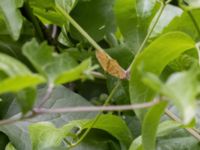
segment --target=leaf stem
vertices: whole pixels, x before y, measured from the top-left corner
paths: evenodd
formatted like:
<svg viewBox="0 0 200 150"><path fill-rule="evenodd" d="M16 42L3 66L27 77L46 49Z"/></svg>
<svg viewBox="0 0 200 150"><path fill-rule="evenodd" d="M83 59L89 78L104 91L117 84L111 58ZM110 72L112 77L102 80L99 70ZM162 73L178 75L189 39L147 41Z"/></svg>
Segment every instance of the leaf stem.
<svg viewBox="0 0 200 150"><path fill-rule="evenodd" d="M127 70L128 73L130 73L131 67L134 62L135 58L138 57L138 56L144 48L151 35L155 28L162 14L167 3L160 2L161 4L160 11L159 9L158 15L154 23L147 34L144 40L140 46L136 55L134 59L130 65Z"/></svg>
<svg viewBox="0 0 200 150"><path fill-rule="evenodd" d="M91 130L95 124L99 119L101 116L103 111L100 111L97 115L92 123L88 129L87 127L87 129L79 139L77 142L72 144L71 147L68 148L71 148L77 146L78 144L82 142L82 141L88 134ZM115 86L110 93L108 97L103 105L104 106L108 105L115 92L116 92L120 84L120 81L118 81L118 82Z"/></svg>
<svg viewBox="0 0 200 150"><path fill-rule="evenodd" d="M106 76L99 72L93 71L91 71L91 75L92 75L96 78L103 79L107 79Z"/></svg>
<svg viewBox="0 0 200 150"><path fill-rule="evenodd" d="M86 106L74 107L58 108L51 109L41 108L35 108L34 111L38 114L52 114L59 113L76 112L90 112L107 111L126 111L140 109L148 108L153 106L159 103L158 99L153 101L147 102L146 103L142 103L127 105L120 105L98 106Z"/></svg>
<svg viewBox="0 0 200 150"><path fill-rule="evenodd" d="M53 91L54 85L51 83L49 83L45 94L41 101L42 101L41 104L37 107L40 108L47 102L51 95Z"/></svg>
<svg viewBox="0 0 200 150"><path fill-rule="evenodd" d="M37 116L45 114L51 114L73 112L87 112L110 111L125 111L138 109L142 109L151 107L159 103L159 100L154 99L156 100L150 102L142 103L127 105L123 105L105 106L85 106L75 107L57 108L52 109L40 108L34 108L32 112L27 116L20 117L13 119L12 118L8 119L0 120L0 126L3 125L9 124L17 122L26 120L35 117L33 116Z"/></svg>
<svg viewBox="0 0 200 150"><path fill-rule="evenodd" d="M90 44L94 46L96 49L96 50L103 51L104 51L91 37L77 22L61 7L58 5L57 4L55 9L60 13L68 20L69 20L69 21L82 35L88 40Z"/></svg>
<svg viewBox="0 0 200 150"><path fill-rule="evenodd" d="M200 141L200 135L197 129L193 128L185 128L189 133L199 141ZM166 109L165 112L166 115L173 120L177 121L177 122L181 123L180 117L179 119L175 114L170 111L171 110Z"/></svg>
<svg viewBox="0 0 200 150"><path fill-rule="evenodd" d="M190 10L188 11L187 12L191 19L196 29L200 39L200 28L195 18Z"/></svg>

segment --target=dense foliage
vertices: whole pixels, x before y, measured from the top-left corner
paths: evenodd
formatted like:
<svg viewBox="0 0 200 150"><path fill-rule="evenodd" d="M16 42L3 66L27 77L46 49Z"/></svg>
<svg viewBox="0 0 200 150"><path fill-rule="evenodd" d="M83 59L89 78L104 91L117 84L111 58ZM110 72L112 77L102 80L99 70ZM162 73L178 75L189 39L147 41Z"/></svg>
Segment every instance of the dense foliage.
<svg viewBox="0 0 200 150"><path fill-rule="evenodd" d="M200 44L200 0L194 0L0 0L0 107L0 149L13 150L60 150L64 149L87 150L200 150L200 114L199 110L200 80L199 56Z"/></svg>

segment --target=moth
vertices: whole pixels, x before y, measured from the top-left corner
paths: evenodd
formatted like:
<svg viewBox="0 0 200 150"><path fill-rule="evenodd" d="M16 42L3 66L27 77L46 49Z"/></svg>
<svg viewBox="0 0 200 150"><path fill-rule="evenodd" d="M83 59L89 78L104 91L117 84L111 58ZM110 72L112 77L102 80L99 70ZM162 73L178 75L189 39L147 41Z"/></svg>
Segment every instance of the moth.
<svg viewBox="0 0 200 150"><path fill-rule="evenodd" d="M96 52L96 56L100 64L104 70L105 71L111 75L116 77L120 79L126 79L127 77L126 71L121 67L115 59L111 58L108 54L103 51L97 50Z"/></svg>

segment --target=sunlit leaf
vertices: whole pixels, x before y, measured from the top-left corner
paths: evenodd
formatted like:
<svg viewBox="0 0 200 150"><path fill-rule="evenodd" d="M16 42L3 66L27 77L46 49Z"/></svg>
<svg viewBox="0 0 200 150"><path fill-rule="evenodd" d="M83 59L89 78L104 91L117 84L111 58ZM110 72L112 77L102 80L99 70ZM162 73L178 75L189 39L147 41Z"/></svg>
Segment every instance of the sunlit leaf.
<svg viewBox="0 0 200 150"><path fill-rule="evenodd" d="M57 77L67 71L68 71L74 67L77 66L77 62L67 53L59 54L53 52L53 47L48 46L47 43L43 43L40 45L35 41L37 40L32 40L24 45L23 50L24 55L28 58L38 71L48 78L48 79L50 82L54 82Z"/></svg>
<svg viewBox="0 0 200 150"><path fill-rule="evenodd" d="M183 124L187 124L191 122L195 115L195 111L196 105L195 100L199 92L198 83L199 83L197 77L198 73L200 73L193 68L191 70L172 74L166 82L165 84L160 81L159 78L152 74L151 75L149 74L144 81L144 82L157 92L158 92L169 98L175 105L181 113L181 115L183 119Z"/></svg>
<svg viewBox="0 0 200 150"><path fill-rule="evenodd" d="M18 40L18 39L20 35L21 30L23 21L23 18L18 8L21 2L19 3L17 3L13 0L1 0L0 3L0 12L2 12L4 17L4 19L7 25L7 27L11 35L14 40Z"/></svg>
<svg viewBox="0 0 200 150"><path fill-rule="evenodd" d="M152 90L143 83L142 78L141 71L137 69L142 67L145 72L151 72L158 75L162 72L166 65L171 61L180 56L180 54L184 52L189 49L194 48L195 44L193 40L187 35L183 33L179 32L173 32L164 35L154 41L137 56L134 60L134 62L131 68L131 73L129 90L132 103L143 102L147 101L152 100L154 93ZM136 111L140 118L144 118L142 116L144 112L140 111Z"/></svg>
<svg viewBox="0 0 200 150"><path fill-rule="evenodd" d="M6 150L16 150L14 146L10 143L8 144L7 145L5 149Z"/></svg>
<svg viewBox="0 0 200 150"><path fill-rule="evenodd" d="M154 106L149 110L145 116L142 127L142 141L144 149L145 150L155 150L156 140L156 135L159 122L161 117L164 112L165 108L167 105L167 103L166 102L162 102L159 104Z"/></svg>
<svg viewBox="0 0 200 150"><path fill-rule="evenodd" d="M149 25L155 13L154 14L153 8L155 7L156 1L154 0L116 0L114 8L114 11L116 16L117 24L124 38L125 42L128 46L133 52L137 52L147 33Z"/></svg>
<svg viewBox="0 0 200 150"><path fill-rule="evenodd" d="M58 84L71 82L75 80L82 79L90 78L90 76L93 77L90 75L91 65L91 59L88 59L84 61L79 65L68 71L64 72L57 76L56 80L55 78L55 83Z"/></svg>

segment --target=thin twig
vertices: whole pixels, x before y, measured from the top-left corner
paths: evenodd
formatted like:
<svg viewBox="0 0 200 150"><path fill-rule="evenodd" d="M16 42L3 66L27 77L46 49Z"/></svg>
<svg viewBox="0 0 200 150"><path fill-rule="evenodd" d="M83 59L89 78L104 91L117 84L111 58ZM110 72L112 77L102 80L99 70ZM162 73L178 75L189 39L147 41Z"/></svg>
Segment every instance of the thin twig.
<svg viewBox="0 0 200 150"><path fill-rule="evenodd" d="M197 129L193 128L185 128L189 133L199 141L200 141L200 135ZM165 112L166 115L173 120L178 121L176 122L182 123L180 118L178 118L175 114L170 111L171 110L166 109Z"/></svg>
<svg viewBox="0 0 200 150"><path fill-rule="evenodd" d="M14 119L5 119L0 121L0 126L14 123L20 121L20 118L16 118Z"/></svg>
<svg viewBox="0 0 200 150"><path fill-rule="evenodd" d="M103 79L107 79L106 76L99 72L93 71L90 72L92 76L93 75L95 78Z"/></svg>
<svg viewBox="0 0 200 150"><path fill-rule="evenodd" d="M21 117L14 119L11 118L11 119L0 120L0 125L2 125L14 123L19 121L23 121L32 118L34 116L36 116L46 114L66 113L73 112L90 112L107 111L126 111L138 109L143 109L151 107L159 103L159 100L155 100L150 102L137 104L127 105L123 105L105 106L85 106L75 107L57 108L53 109L39 108L34 108L33 111L32 115L26 116L28 117L21 118Z"/></svg>
<svg viewBox="0 0 200 150"><path fill-rule="evenodd" d="M48 87L46 92L44 96L41 101L42 101L40 105L37 107L40 108L47 102L51 95L54 87L54 85L50 83L49 85L48 83Z"/></svg>
<svg viewBox="0 0 200 150"><path fill-rule="evenodd" d="M32 113L31 111L28 115L24 116L20 114L20 116L16 118L12 118L1 120L0 121L0 126L5 125L11 124L14 123L21 121L22 121L33 118L34 117L38 115L36 113L32 111Z"/></svg>
<svg viewBox="0 0 200 150"><path fill-rule="evenodd" d="M90 112L107 111L126 111L140 109L148 108L153 106L159 103L159 101L150 101L152 102L142 103L135 104L129 105L122 105L106 106L86 106L74 107L58 108L51 109L41 108L35 108L34 110L37 114L41 114L56 113L60 113L77 112Z"/></svg>

